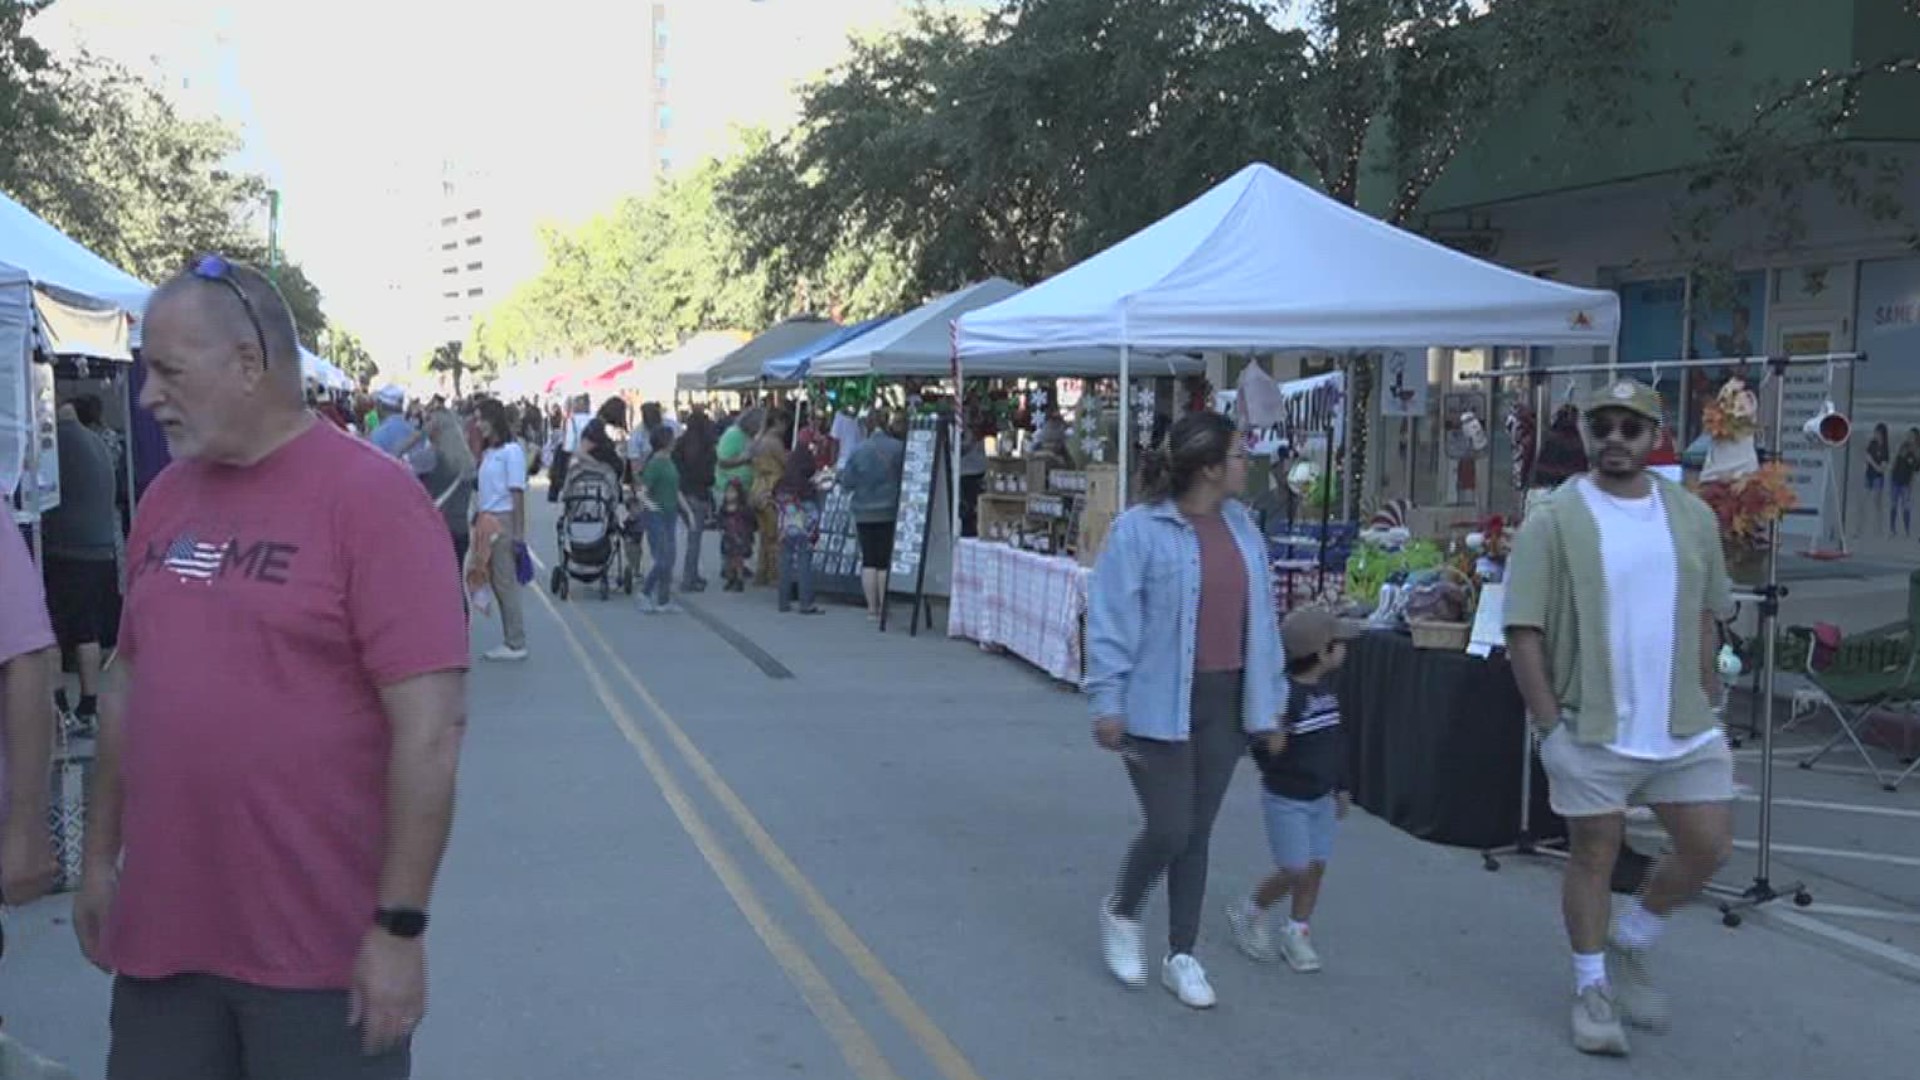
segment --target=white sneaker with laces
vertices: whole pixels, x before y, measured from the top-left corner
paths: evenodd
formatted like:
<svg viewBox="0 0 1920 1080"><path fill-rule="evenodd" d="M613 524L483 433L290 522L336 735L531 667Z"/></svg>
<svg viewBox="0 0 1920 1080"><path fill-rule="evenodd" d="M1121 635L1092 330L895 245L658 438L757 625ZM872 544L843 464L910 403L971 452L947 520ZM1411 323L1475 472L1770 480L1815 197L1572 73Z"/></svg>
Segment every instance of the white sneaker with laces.
<svg viewBox="0 0 1920 1080"><path fill-rule="evenodd" d="M1177 954L1166 958L1163 963L1161 980L1164 987L1175 995L1183 1004L1195 1009L1206 1009L1215 1006L1216 997L1203 968L1191 954Z"/></svg>
<svg viewBox="0 0 1920 1080"><path fill-rule="evenodd" d="M1235 943L1248 958L1258 962L1270 962L1275 959L1273 943L1264 913L1248 898L1243 897L1228 904L1226 914Z"/></svg>
<svg viewBox="0 0 1920 1080"><path fill-rule="evenodd" d="M1279 950L1287 963L1295 972L1310 973L1321 971L1322 963L1310 940L1310 933L1307 929L1288 926L1282 930L1279 936Z"/></svg>
<svg viewBox="0 0 1920 1080"><path fill-rule="evenodd" d="M502 645L494 648L483 654L483 658L489 661L502 662L515 662L527 660L530 654L528 650L524 648L517 649Z"/></svg>
<svg viewBox="0 0 1920 1080"><path fill-rule="evenodd" d="M1137 920L1129 919L1114 913L1112 896L1101 902L1101 932L1104 957L1109 970L1120 982L1131 988L1142 988L1147 982L1147 966L1141 926Z"/></svg>

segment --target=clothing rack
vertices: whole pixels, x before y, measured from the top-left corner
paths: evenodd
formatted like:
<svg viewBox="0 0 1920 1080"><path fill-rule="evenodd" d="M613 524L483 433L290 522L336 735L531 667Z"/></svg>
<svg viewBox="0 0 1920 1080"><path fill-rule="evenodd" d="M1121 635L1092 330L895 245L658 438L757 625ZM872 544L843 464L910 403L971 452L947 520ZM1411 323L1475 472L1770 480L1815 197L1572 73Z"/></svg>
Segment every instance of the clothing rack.
<svg viewBox="0 0 1920 1080"><path fill-rule="evenodd" d="M1761 636L1760 702L1762 751L1756 874L1745 890L1711 884L1707 891L1724 898L1719 906L1726 927L1739 927L1744 912L1789 896L1798 907L1810 906L1813 898L1801 881L1777 887L1771 880L1775 693L1777 625L1781 598L1788 594L1778 579L1779 520L1769 522L1766 581L1751 593L1758 597L1758 632ZM1602 373L1617 375L1622 371L1766 366L1772 383L1771 438L1762 455L1766 461L1778 460L1785 437L1784 398L1785 375L1788 368L1868 362L1865 352L1836 352L1832 353L1709 359L1694 359L1536 367L1469 373L1460 378L1479 382L1519 377L1536 380L1535 385L1544 387L1546 379L1556 375ZM1523 854L1536 854L1537 846L1526 833L1527 808L1523 806L1522 835L1515 850ZM1490 856L1489 869L1498 867ZM1523 785L1523 799L1531 795Z"/></svg>

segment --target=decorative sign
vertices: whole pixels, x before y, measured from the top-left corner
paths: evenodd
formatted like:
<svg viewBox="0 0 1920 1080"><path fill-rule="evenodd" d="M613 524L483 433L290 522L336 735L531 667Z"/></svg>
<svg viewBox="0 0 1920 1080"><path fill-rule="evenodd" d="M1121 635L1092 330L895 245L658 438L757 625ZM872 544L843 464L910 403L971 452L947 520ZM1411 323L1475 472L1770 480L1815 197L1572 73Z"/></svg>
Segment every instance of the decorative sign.
<svg viewBox="0 0 1920 1080"><path fill-rule="evenodd" d="M857 595L861 592L860 575L860 555L856 529L851 512L851 492L844 487L836 486L825 497L819 536L813 550L814 573L817 591L839 594Z"/></svg>
<svg viewBox="0 0 1920 1080"><path fill-rule="evenodd" d="M907 433L894 545L888 585L889 592L911 593L916 600L910 625L916 634L928 589L929 549L949 566L952 544L948 458L947 424L938 414L915 417Z"/></svg>
<svg viewBox="0 0 1920 1080"><path fill-rule="evenodd" d="M1425 417L1428 407L1428 358L1424 350L1394 350L1383 355L1383 385L1380 397L1382 417Z"/></svg>

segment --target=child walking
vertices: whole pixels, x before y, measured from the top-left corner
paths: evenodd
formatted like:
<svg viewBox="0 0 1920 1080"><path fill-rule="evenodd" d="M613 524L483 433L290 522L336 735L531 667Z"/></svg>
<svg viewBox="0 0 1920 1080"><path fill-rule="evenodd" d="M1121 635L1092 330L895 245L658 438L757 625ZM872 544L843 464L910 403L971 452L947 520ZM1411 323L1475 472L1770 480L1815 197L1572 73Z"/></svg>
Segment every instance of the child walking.
<svg viewBox="0 0 1920 1080"><path fill-rule="evenodd" d="M1291 894L1290 915L1279 937L1279 953L1296 972L1318 972L1323 965L1311 942L1309 928L1331 851L1337 821L1349 812L1348 751L1331 678L1344 662L1346 649L1338 619L1328 611L1303 609L1290 612L1282 622L1281 633L1290 683L1287 709L1279 730L1253 739L1249 750L1262 774L1262 799L1267 837L1276 868L1249 897L1231 903L1226 914L1237 946L1250 958L1265 962L1275 958L1274 943L1266 922L1266 912Z"/></svg>
<svg viewBox="0 0 1920 1080"><path fill-rule="evenodd" d="M815 603L812 563L812 549L818 538L821 517L820 494L813 480L818 470L813 451L803 444L789 456L785 473L773 492L779 546L778 565L778 610L783 613L790 612L790 599L798 599L800 614L815 615L823 613Z"/></svg>
<svg viewBox="0 0 1920 1080"><path fill-rule="evenodd" d="M720 518L724 592L743 592L748 573L747 560L751 557L757 525L755 517L749 506L745 487L737 478L728 482L722 497Z"/></svg>

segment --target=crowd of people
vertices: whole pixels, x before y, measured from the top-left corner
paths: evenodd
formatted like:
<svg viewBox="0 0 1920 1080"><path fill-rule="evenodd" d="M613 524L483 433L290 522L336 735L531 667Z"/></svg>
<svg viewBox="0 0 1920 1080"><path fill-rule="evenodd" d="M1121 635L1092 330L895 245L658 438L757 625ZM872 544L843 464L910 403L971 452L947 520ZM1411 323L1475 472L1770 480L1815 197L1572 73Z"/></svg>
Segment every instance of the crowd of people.
<svg viewBox="0 0 1920 1080"><path fill-rule="evenodd" d="M715 420L696 408L682 420L617 399L551 411L489 399L411 403L396 389L375 393L364 412L304 400L292 316L260 272L210 258L160 287L146 310L142 404L159 422L175 460L146 491L125 544L126 589L110 662L82 661L78 709L96 729L96 756L73 924L84 957L114 975L109 1080L404 1078L424 1008L427 911L448 835L465 714L469 603L498 610L504 639L487 658L526 658L527 478L546 468L564 506L573 474L611 472L631 513L621 536L652 556L639 601L644 612L673 612L673 589L701 591L702 534L717 526L727 589L776 586L780 611L818 612L809 559L825 487L844 484L859 533L869 614L879 617L904 453L902 418L877 411L838 438L765 404ZM1241 755L1259 766L1272 872L1226 908L1233 940L1249 957L1319 970L1309 927L1348 797L1337 673L1346 655L1340 622L1308 609L1278 618L1264 538L1242 501L1248 449L1230 419L1198 411L1173 424L1146 462L1143 498L1116 521L1093 576L1086 629L1093 740L1121 757L1144 816L1097 922L1108 969L1128 987L1148 979L1141 908L1161 880L1170 898L1163 985L1188 1007L1211 1007L1216 996L1194 952L1203 915L1212 828ZM1594 470L1559 489L1521 531L1513 553L1505 618L1519 687L1539 732L1555 810L1568 819L1573 851L1563 904L1574 969L1572 1040L1582 1052L1625 1054L1627 1023L1658 1031L1670 1017L1646 962L1668 916L1728 857L1733 767L1709 705L1713 620L1729 606L1726 574L1711 516L1693 496L1645 470L1662 412L1652 389L1621 381L1588 406ZM0 529L0 729L5 729L0 864L7 903L42 895L57 875L45 822L59 644L85 649L105 617L52 607L19 532ZM47 551L73 563L115 558L112 461L77 449L72 518L47 526ZM1628 804L1649 803L1675 841L1639 896L1610 926L1606 892ZM51 563L45 580L90 596L91 568ZM1266 915L1288 900L1277 948ZM259 678L207 678L209 661Z"/></svg>

